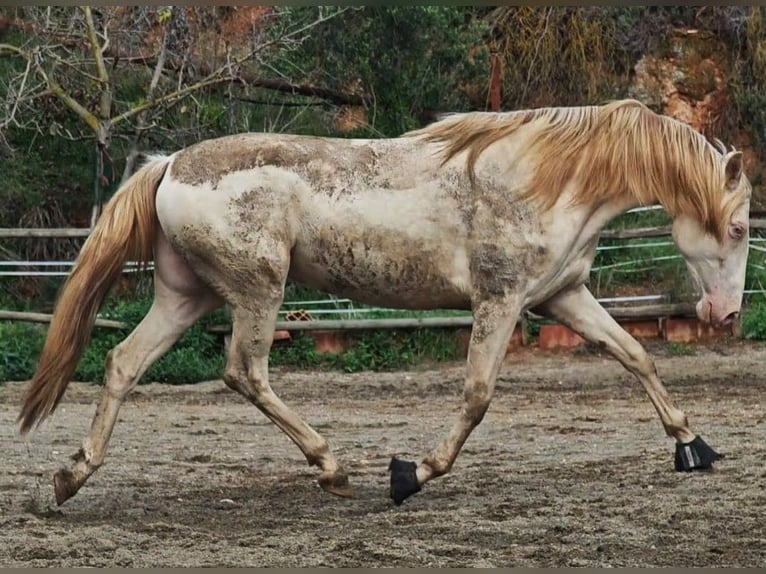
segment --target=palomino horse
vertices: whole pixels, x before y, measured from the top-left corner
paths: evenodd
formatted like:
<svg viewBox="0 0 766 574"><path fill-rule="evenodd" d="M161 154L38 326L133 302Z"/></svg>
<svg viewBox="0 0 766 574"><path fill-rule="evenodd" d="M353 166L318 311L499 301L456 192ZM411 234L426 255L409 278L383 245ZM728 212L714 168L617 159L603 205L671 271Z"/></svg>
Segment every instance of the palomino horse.
<svg viewBox="0 0 766 574"><path fill-rule="evenodd" d="M246 397L294 441L312 465L320 467L319 484L330 493L350 495L348 479L325 440L278 398L268 383L268 356L287 279L371 304L413 309L442 308L471 309L473 317L462 408L447 436L417 464L392 458L390 495L397 504L452 468L460 449L489 406L498 372L519 314L530 307L554 318L611 353L643 384L668 435L676 439L676 470L705 469L720 456L689 428L685 414L674 405L645 350L610 317L585 286L601 229L615 216L635 206L660 203L673 218L673 239L703 293L696 309L701 320L720 326L734 321L740 309L748 250L748 220L751 186L742 172L742 153L712 145L701 134L634 101L621 101L598 107L556 108L500 113L460 113L397 139L355 140L268 134L241 134L204 141L166 157L154 157L115 194L85 244L59 297L37 370L26 391L19 419L24 434L56 409L89 337L97 310L128 257L154 260L155 302L136 330L107 354L105 382L89 433L71 468L58 470L53 479L58 504L73 496L103 461L119 408L142 374L199 318L225 303L232 308L233 332L224 375L225 384Z"/></svg>

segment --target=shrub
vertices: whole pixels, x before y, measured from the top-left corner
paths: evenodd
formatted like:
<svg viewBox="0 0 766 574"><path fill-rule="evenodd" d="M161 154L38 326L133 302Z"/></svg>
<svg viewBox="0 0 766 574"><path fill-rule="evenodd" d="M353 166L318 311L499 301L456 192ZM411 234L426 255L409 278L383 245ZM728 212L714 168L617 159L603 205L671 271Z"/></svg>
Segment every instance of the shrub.
<svg viewBox="0 0 766 574"><path fill-rule="evenodd" d="M272 350L269 364L305 368L339 369L347 372L372 371L388 371L441 361L455 360L461 358L458 334L451 331L419 329L411 331L397 331L393 330L367 331L356 336L349 347L338 354L317 352L314 340L310 335L298 334L289 345L276 345Z"/></svg>
<svg viewBox="0 0 766 574"><path fill-rule="evenodd" d="M766 303L760 302L754 304L747 309L743 315L742 320L742 332L744 337L748 339L761 340L766 339Z"/></svg>
<svg viewBox="0 0 766 574"><path fill-rule="evenodd" d="M382 330L362 332L354 337L351 345L343 352L336 354L317 352L313 337L306 334L297 334L289 345L275 344L270 355L270 364L303 369L339 369L349 372L370 371L388 371L442 361L455 360L461 358L459 336L453 331L437 329L420 329L411 331ZM208 325L227 321L227 311L221 310L202 320L189 329L170 351L150 367L140 380L176 384L184 384L219 378L223 375L225 360L222 342L218 336L207 331ZM129 327L125 329L96 328L79 362L74 376L75 380L100 383L104 377L105 358L108 351L124 340L149 310L152 299L144 297L125 299L109 298L103 307L100 317L125 322ZM12 322L0 322L0 380L28 380L33 374L44 340L47 326Z"/></svg>
<svg viewBox="0 0 766 574"><path fill-rule="evenodd" d="M36 358L42 346L44 335L44 326L17 322L0 322L0 381L23 380L30 378L34 370Z"/></svg>

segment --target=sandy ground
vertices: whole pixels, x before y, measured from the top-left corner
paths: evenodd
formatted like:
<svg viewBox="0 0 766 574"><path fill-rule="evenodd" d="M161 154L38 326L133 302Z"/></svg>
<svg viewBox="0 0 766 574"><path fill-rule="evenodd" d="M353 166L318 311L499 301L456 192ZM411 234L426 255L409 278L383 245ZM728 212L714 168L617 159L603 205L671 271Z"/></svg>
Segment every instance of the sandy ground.
<svg viewBox="0 0 766 574"><path fill-rule="evenodd" d="M98 387L73 383L54 417L26 440L19 438L14 423L22 386L17 383L0 384L0 566L766 566L766 348L742 344L731 347L699 347L695 356L671 357L657 349L658 367L677 403L688 413L693 429L727 457L710 473L676 473L672 466L673 446L639 385L613 359L595 354L543 354L528 351L505 364L490 411L468 441L453 470L398 507L389 501L387 465L393 453L417 461L448 429L460 404L463 367L457 364L416 372L354 374L274 371L274 390L326 436L351 476L356 498L341 499L322 492L297 448L260 413L218 381L189 386L142 385L122 408L106 463L72 500L57 508L53 502L51 474L77 450L90 424Z"/></svg>

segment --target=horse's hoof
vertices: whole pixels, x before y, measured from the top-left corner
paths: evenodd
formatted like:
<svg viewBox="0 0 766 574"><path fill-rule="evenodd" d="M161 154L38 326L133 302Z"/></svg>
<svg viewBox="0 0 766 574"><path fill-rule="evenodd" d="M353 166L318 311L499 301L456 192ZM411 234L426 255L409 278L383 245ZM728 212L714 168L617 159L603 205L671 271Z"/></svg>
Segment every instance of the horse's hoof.
<svg viewBox="0 0 766 574"><path fill-rule="evenodd" d="M416 472L417 464L414 462L405 461L392 457L391 461L388 468L391 472L390 487L390 495L395 505L400 505L405 499L421 490L421 487L417 479Z"/></svg>
<svg viewBox="0 0 766 574"><path fill-rule="evenodd" d="M718 453L714 450L697 435L692 442L681 444L676 444L675 458L674 462L676 471L682 472L689 472L695 470L711 470L713 461L724 458L724 455Z"/></svg>
<svg viewBox="0 0 766 574"><path fill-rule="evenodd" d="M349 498L353 496L353 490L351 489L347 475L341 471L337 471L333 473L322 473L318 479L318 483L323 490L340 497Z"/></svg>
<svg viewBox="0 0 766 574"><path fill-rule="evenodd" d="M73 472L67 469L62 468L54 474L54 490L56 503L60 506L62 504L77 493L81 485L77 480Z"/></svg>

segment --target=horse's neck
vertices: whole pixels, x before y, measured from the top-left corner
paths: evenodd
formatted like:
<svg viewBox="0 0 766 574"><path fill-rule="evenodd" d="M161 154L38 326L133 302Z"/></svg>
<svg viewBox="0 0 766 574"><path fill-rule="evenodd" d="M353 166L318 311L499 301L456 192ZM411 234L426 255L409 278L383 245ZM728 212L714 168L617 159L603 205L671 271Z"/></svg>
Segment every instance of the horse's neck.
<svg viewBox="0 0 766 574"><path fill-rule="evenodd" d="M632 209L640 206L640 203L634 198L626 194L619 198L613 199L596 206L585 207L582 217L581 228L582 230L580 235L584 238L596 236L614 219Z"/></svg>

